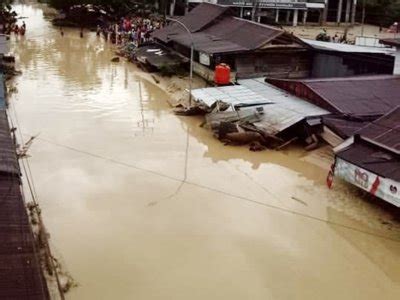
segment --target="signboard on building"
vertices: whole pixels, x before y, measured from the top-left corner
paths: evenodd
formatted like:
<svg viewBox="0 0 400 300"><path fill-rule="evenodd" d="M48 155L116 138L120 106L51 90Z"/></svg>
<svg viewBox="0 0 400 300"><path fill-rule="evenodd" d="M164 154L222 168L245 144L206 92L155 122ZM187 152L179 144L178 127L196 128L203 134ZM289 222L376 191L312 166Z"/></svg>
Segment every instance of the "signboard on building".
<svg viewBox="0 0 400 300"><path fill-rule="evenodd" d="M375 174L357 166L347 162L337 157L335 167L335 176L339 176L346 181L398 207L400 207L400 183L395 181L388 178L381 177Z"/></svg>
<svg viewBox="0 0 400 300"><path fill-rule="evenodd" d="M283 0L285 1L279 0L257 0L258 6L260 8L264 8L287 9L299 9L303 10L307 9L306 2L296 2L288 0ZM217 3L221 5L240 7L253 7L255 1L249 0L218 0Z"/></svg>
<svg viewBox="0 0 400 300"><path fill-rule="evenodd" d="M207 53L199 52L199 62L204 65L209 66L210 66L210 57Z"/></svg>

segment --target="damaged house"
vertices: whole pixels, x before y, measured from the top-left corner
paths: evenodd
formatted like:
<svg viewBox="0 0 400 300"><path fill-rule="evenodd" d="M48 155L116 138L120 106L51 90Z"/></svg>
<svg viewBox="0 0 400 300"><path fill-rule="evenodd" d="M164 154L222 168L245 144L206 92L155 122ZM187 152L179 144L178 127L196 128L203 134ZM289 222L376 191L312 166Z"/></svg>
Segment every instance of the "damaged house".
<svg viewBox="0 0 400 300"><path fill-rule="evenodd" d="M364 126L389 112L400 105L400 76L386 75L349 77L338 78L316 79L293 80L275 79L267 79L268 82L316 105L330 112L330 115L322 117L322 121L323 129L321 135L327 142L333 146L337 146Z"/></svg>

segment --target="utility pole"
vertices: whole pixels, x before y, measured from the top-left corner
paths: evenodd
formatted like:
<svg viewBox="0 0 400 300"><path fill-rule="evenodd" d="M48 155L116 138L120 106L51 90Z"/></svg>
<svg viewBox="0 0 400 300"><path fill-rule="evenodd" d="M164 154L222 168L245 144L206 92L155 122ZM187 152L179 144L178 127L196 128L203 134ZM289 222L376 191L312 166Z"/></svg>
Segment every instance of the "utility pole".
<svg viewBox="0 0 400 300"><path fill-rule="evenodd" d="M192 102L192 91L193 71L193 66L194 46L194 41L192 33L186 25L182 22L176 19L171 18L167 17L167 20L176 23L186 30L188 34L191 41L190 62L190 69L189 88L189 106L191 106Z"/></svg>

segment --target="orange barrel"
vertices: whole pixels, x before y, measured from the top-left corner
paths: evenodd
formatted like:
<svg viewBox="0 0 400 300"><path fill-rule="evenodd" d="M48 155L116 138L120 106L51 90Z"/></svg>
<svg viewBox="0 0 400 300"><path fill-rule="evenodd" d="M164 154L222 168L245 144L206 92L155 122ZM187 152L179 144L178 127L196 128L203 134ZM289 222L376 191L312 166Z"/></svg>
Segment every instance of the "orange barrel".
<svg viewBox="0 0 400 300"><path fill-rule="evenodd" d="M216 66L214 76L214 82L218 85L226 85L230 84L230 67L226 64L220 64Z"/></svg>

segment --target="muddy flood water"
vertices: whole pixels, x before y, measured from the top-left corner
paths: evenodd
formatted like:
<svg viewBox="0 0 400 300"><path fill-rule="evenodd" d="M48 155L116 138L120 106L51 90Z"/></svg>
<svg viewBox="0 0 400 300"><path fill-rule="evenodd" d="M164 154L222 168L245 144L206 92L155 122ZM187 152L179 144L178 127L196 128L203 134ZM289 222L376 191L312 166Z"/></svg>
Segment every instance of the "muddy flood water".
<svg viewBox="0 0 400 300"><path fill-rule="evenodd" d="M326 189L327 166L320 163L317 155L298 149L252 153L245 148L224 146L213 138L209 132L199 127L201 119L174 116L168 104L168 96L152 82L144 80L139 69L127 62L111 63L113 48L93 33L86 32L82 40L77 30L67 29L63 38L43 14L43 6L33 3L14 6L27 25L28 31L24 38L11 38L11 49L23 74L15 79L18 92L11 97L11 111L15 110L25 138L39 134L30 150L30 163L44 219L51 237L51 248L79 285L67 294L67 299L346 299L400 299L400 227L398 211L365 197L357 190L337 181L333 190Z"/></svg>

